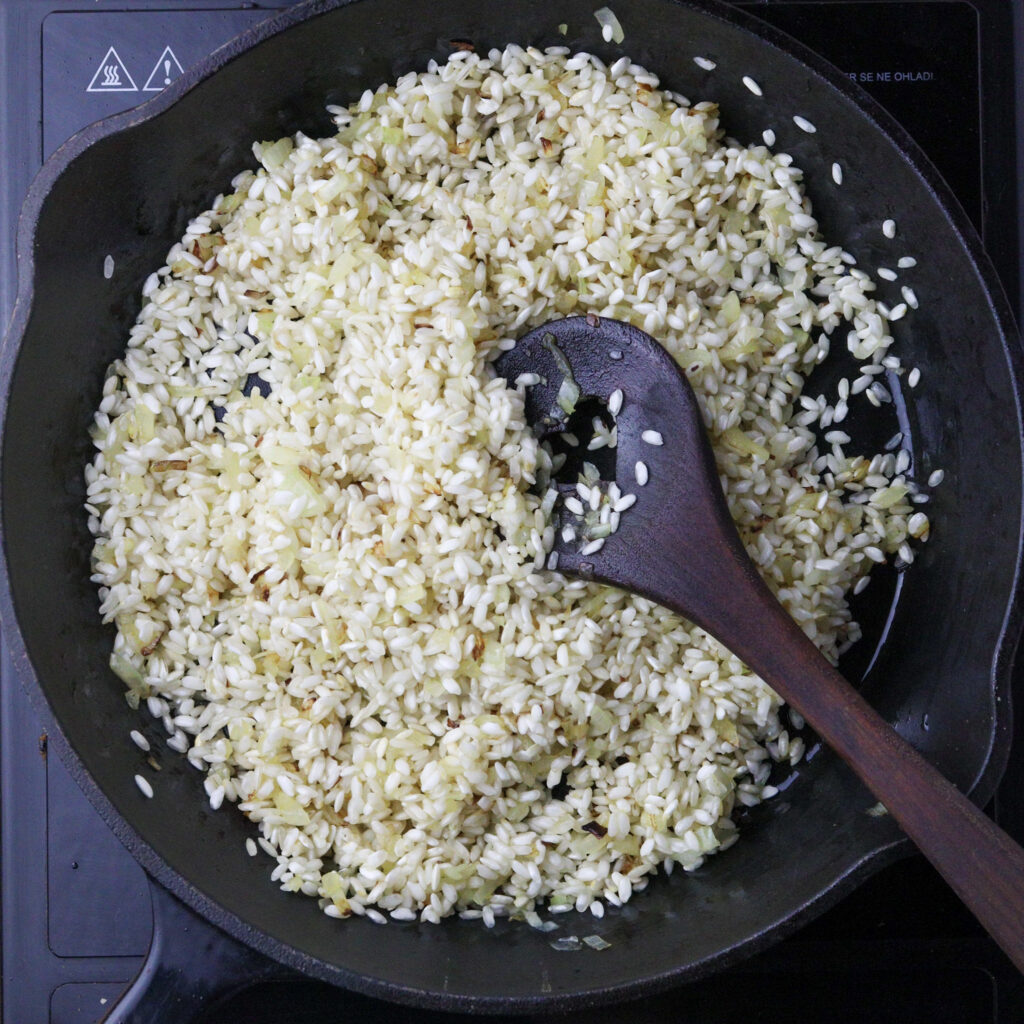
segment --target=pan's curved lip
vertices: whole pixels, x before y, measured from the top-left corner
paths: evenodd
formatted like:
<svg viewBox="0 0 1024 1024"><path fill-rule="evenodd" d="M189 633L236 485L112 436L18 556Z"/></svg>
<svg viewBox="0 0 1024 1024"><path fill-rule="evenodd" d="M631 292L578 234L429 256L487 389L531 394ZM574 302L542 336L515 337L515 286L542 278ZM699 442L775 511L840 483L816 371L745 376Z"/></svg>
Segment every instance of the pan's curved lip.
<svg viewBox="0 0 1024 1024"><path fill-rule="evenodd" d="M0 519L0 544L5 554L0 570L0 618L16 675L29 682L26 689L71 773L110 827L150 875L231 936L311 976L360 992L412 1005L467 1012L516 1012L578 1008L658 992L727 966L770 945L829 907L873 872L911 850L908 840L895 834L845 866L826 889L750 938L696 963L627 983L570 994L520 997L455 995L405 986L331 965L251 927L175 871L116 809L75 752L40 687L34 684L34 674L14 611L6 555L6 539ZM18 291L11 319L0 345L0 424L6 421L13 367L32 311L35 229L47 196L56 180L83 151L109 137L151 121L220 69L271 36L317 16L365 0L307 0L246 30L191 68L165 90L144 104L86 127L61 146L44 164L29 188L19 222L17 243ZM943 209L982 282L1002 338L1013 387L1019 437L1024 443L1024 350L1012 341L1019 337L1007 298L971 222L946 184L907 132L868 94L807 47L744 10L724 7L718 0L664 0L667 4L690 9L750 33L805 66L857 106L897 147ZM1024 517L1018 527L1016 572L991 667L992 693L997 706L990 748L969 792L983 804L993 792L1008 759L1011 734L1010 675L1024 613L1021 557L1024 533Z"/></svg>

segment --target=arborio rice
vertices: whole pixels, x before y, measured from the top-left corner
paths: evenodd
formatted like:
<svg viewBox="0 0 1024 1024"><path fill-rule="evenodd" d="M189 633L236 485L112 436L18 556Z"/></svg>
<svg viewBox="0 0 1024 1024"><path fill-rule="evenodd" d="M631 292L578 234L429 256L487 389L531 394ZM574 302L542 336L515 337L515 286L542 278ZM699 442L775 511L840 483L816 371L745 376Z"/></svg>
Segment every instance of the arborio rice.
<svg viewBox="0 0 1024 1024"><path fill-rule="evenodd" d="M825 356L834 329L866 365L853 390L888 401L880 373L891 339L868 277L820 238L789 157L725 139L713 103L690 105L625 58L609 69L591 56L510 48L485 59L467 52L334 111L338 135L256 144L259 166L197 218L144 288L145 304L123 358L111 367L94 430L98 453L86 476L103 617L119 627L111 665L205 777L212 806L231 800L256 823L281 886L318 898L328 915L414 918L521 916L537 925L540 908L604 911L644 887L659 865L692 869L737 838L731 812L772 794L765 782L773 760L798 760L803 742L786 732L777 695L706 634L645 599L541 570L553 537L547 509L529 488L548 459L523 422L523 394L491 373L488 363L526 329L557 316L590 311L631 322L656 336L685 368L705 411L729 502L751 554L792 615L830 658L859 635L843 596L888 556L909 561L908 526L923 537L929 525L894 453L848 458L840 430L816 448L811 423L841 419L854 396L845 381L835 406L800 395L804 374Z"/></svg>

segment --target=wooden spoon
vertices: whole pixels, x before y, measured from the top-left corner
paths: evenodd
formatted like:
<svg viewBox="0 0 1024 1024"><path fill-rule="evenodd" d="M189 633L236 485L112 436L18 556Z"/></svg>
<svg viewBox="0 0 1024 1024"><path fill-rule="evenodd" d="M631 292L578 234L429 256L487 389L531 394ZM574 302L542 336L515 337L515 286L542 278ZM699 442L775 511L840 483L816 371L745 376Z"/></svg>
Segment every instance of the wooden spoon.
<svg viewBox="0 0 1024 1024"><path fill-rule="evenodd" d="M617 389L623 391L623 404L617 414L616 484L623 494L637 494L636 503L622 514L618 530L594 554L582 555L580 540L564 541L556 528L557 569L564 574L610 584L654 600L702 627L740 658L798 712L854 770L1018 967L1024 972L1024 851L937 771L874 710L815 647L770 591L745 551L727 507L698 404L685 376L670 356L647 334L626 324L592 315L550 322L524 336L495 362L497 372L513 384L523 374L539 375L539 381L526 388L526 418L543 434L563 431L578 388L580 398L606 402ZM639 487L634 476L637 461L648 467L649 483ZM567 364L576 384L562 385ZM562 508L562 524L575 518Z"/></svg>

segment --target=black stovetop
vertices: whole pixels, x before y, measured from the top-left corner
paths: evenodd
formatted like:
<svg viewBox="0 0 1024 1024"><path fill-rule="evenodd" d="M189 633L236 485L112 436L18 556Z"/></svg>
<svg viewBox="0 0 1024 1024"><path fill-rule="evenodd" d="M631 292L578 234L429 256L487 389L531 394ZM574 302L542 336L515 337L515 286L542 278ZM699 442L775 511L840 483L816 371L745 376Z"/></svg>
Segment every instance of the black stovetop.
<svg viewBox="0 0 1024 1024"><path fill-rule="evenodd" d="M1024 1020L1024 983L920 856L889 866L810 926L750 961L682 989L639 1002L557 1018L590 1023L688 1020L694 1024L757 1024L798 1012L803 1024L1016 1024ZM0 662L0 900L2 904L2 1019L10 1024L94 1024L106 1014L141 966L153 930L147 878L114 838L57 759L47 757L44 733L3 652ZM1020 318L1022 229L1024 153L1024 0L751 0L743 5L824 54L890 109L936 162L976 224ZM96 119L142 102L219 44L289 1L256 4L234 0L122 0L116 5L85 0L0 0L0 145L5 165L0 187L0 326L8 321L16 286L12 239L22 196L40 163L73 132ZM204 1024L278 1024L403 1021L425 1024L445 1019L349 994L298 978L246 990L201 1018ZM1024 727L1020 723L1006 776L991 810L1013 837L1024 842ZM1018 673L1017 698L1024 705L1024 669Z"/></svg>

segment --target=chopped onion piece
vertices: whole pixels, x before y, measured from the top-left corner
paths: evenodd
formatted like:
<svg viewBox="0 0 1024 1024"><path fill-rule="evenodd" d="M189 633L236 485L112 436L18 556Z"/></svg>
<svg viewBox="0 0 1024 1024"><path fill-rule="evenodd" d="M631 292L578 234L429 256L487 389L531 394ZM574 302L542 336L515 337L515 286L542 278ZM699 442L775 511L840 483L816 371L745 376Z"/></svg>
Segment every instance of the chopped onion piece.
<svg viewBox="0 0 1024 1024"><path fill-rule="evenodd" d="M557 398L558 405L567 416L573 413L580 397L580 391L579 387L571 377L566 377L562 382L560 386Z"/></svg>
<svg viewBox="0 0 1024 1024"><path fill-rule="evenodd" d="M624 33L620 23L615 14L607 6L594 11L595 17L602 28L602 33L606 41L622 44L624 38Z"/></svg>

